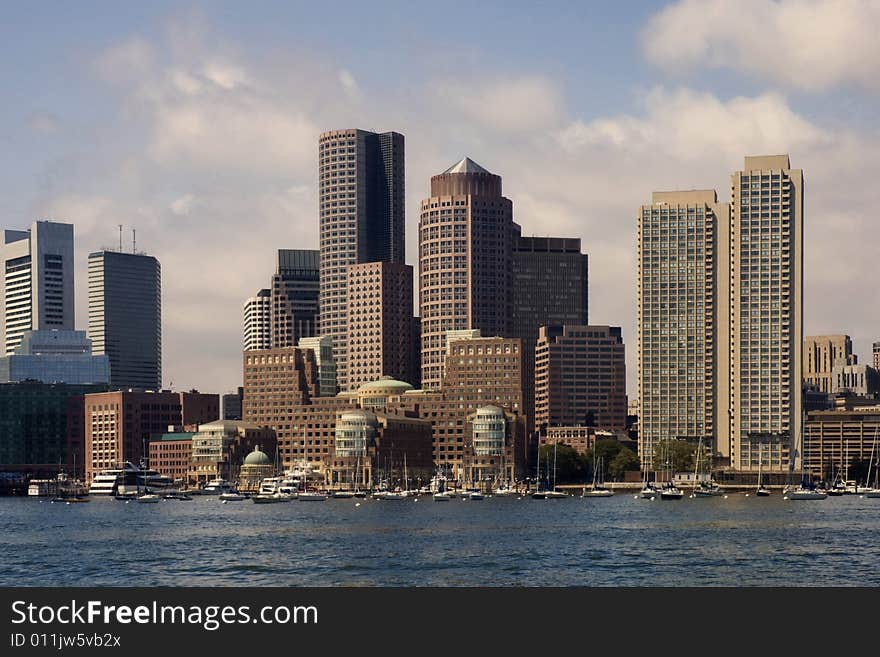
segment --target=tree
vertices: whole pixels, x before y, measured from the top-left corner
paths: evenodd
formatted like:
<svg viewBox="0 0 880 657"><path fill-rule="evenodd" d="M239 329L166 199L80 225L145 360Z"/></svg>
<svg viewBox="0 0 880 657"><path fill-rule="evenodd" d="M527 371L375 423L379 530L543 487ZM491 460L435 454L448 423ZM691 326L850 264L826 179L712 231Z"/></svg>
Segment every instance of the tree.
<svg viewBox="0 0 880 657"><path fill-rule="evenodd" d="M659 441L655 446L653 456L654 470L661 470L670 466L673 472L680 472L694 470L696 447L684 440L678 439L665 439Z"/></svg>
<svg viewBox="0 0 880 657"><path fill-rule="evenodd" d="M583 455L579 454L573 447L563 443L555 445L556 483L564 483L583 482L587 474L587 463ZM545 445L540 448L541 478L545 480L549 463L550 479L549 484L552 485L553 481L554 445Z"/></svg>
<svg viewBox="0 0 880 657"><path fill-rule="evenodd" d="M608 466L609 474L615 479L621 478L625 472L633 470L639 470L640 464L638 457L632 450L621 446L621 448Z"/></svg>

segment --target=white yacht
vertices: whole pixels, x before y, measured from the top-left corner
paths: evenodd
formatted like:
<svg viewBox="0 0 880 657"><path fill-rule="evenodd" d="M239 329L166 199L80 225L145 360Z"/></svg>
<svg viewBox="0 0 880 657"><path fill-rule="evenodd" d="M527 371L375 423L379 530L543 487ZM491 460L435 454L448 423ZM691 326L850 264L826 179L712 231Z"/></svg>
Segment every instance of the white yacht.
<svg viewBox="0 0 880 657"><path fill-rule="evenodd" d="M298 494L298 499L301 501L323 501L327 500L327 494L315 491L303 491Z"/></svg>
<svg viewBox="0 0 880 657"><path fill-rule="evenodd" d="M200 493L204 495L220 495L226 493L233 492L234 488L231 483L224 479L220 478L215 478L207 483Z"/></svg>
<svg viewBox="0 0 880 657"><path fill-rule="evenodd" d="M176 486L171 478L162 475L154 469L145 469L125 461L121 466L104 470L95 476L89 489L89 495L136 495L142 492L162 492L170 490Z"/></svg>
<svg viewBox="0 0 880 657"><path fill-rule="evenodd" d="M798 486L787 487L783 492L783 499L790 500L821 500L827 498L827 493L801 484Z"/></svg>

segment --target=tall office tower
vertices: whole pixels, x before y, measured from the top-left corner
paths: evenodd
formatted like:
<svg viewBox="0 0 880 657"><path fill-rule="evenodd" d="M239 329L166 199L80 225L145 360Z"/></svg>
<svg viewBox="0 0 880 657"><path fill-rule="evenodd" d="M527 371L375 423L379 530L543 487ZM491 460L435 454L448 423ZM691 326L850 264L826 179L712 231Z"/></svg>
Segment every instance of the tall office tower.
<svg viewBox="0 0 880 657"><path fill-rule="evenodd" d="M349 266L347 284L348 305L347 310L348 390L355 390L362 384L374 381L384 376L405 380L411 371L413 300L413 268L409 265L395 263L375 262Z"/></svg>
<svg viewBox="0 0 880 657"><path fill-rule="evenodd" d="M3 277L0 298L0 331L3 353L12 354L20 343L24 331L47 329L74 330L74 270L73 225L47 221L37 221L27 230L5 230L0 248L0 265Z"/></svg>
<svg viewBox="0 0 880 657"><path fill-rule="evenodd" d="M415 389L421 389L421 321L420 317L416 316L412 318L412 329L410 351L410 362L411 372L410 377L404 380L411 383Z"/></svg>
<svg viewBox="0 0 880 657"><path fill-rule="evenodd" d="M271 297L271 346L277 348L295 346L300 338L317 336L319 316L319 274L320 252L316 250L300 250L280 249L278 253L277 271L272 280Z"/></svg>
<svg viewBox="0 0 880 657"><path fill-rule="evenodd" d="M797 468L801 455L791 453L802 427L803 267L803 171L791 168L788 155L745 157L744 170L735 172L731 177L730 336L730 462L733 469L757 471L762 464L765 470L785 470L791 465Z"/></svg>
<svg viewBox="0 0 880 657"><path fill-rule="evenodd" d="M581 242L579 238L519 237L513 244L513 300L512 335L522 338L524 383L524 410L530 425L535 426L535 347L540 326L588 325L588 255L581 253Z"/></svg>
<svg viewBox="0 0 880 657"><path fill-rule="evenodd" d="M272 311L272 291L268 289L261 289L255 296L251 297L245 302L243 310L243 351L259 349L267 349L271 347L272 339L271 325Z"/></svg>
<svg viewBox="0 0 880 657"><path fill-rule="evenodd" d="M361 130L349 129L323 133L319 138L320 259L320 333L333 339L339 389L347 390L347 269L349 265L371 262L405 263L404 136L393 132L379 134Z"/></svg>
<svg viewBox="0 0 880 657"><path fill-rule="evenodd" d="M333 341L329 336L314 336L306 338L301 338L297 346L302 349L311 349L314 353L318 369L319 393L321 397L336 395L338 391L336 367L333 354Z"/></svg>
<svg viewBox="0 0 880 657"><path fill-rule="evenodd" d="M729 205L718 202L715 190L654 192L651 205L641 206L638 222L638 273L639 451L643 467L651 468L656 444L664 439L685 439L695 444L700 441L725 458L728 452L727 397L727 354L728 296Z"/></svg>
<svg viewBox="0 0 880 657"><path fill-rule="evenodd" d="M549 426L588 426L604 429L622 431L626 428L627 411L625 349L620 327L567 325L541 327L536 349L535 397L536 413L536 426L545 431Z"/></svg>
<svg viewBox="0 0 880 657"><path fill-rule="evenodd" d="M832 371L835 365L849 366L857 364L857 357L853 354L851 337L847 335L828 335L824 336L808 336L803 339L803 379L805 383L815 386L818 391L830 394L832 386Z"/></svg>
<svg viewBox="0 0 880 657"><path fill-rule="evenodd" d="M880 370L880 342L873 342L873 368Z"/></svg>
<svg viewBox="0 0 880 657"><path fill-rule="evenodd" d="M427 389L439 387L443 381L446 333L451 330L478 329L485 335L509 336L511 331L512 299L512 246L521 231L513 221L512 201L502 196L502 179L466 157L442 173L431 178L431 197L422 201L419 228L420 257L419 266L420 294L422 386Z"/></svg>
<svg viewBox="0 0 880 657"><path fill-rule="evenodd" d="M107 354L110 360L110 384L112 388L161 390L162 378L161 275L160 262L150 255L105 250L92 253L88 257L89 305L88 336L92 341L94 355Z"/></svg>

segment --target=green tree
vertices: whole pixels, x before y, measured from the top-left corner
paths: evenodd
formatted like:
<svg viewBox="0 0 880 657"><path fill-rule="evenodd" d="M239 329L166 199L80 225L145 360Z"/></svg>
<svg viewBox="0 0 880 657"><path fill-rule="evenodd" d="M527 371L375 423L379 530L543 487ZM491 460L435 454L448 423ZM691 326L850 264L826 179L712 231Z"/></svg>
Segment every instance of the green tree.
<svg viewBox="0 0 880 657"><path fill-rule="evenodd" d="M625 447L621 447L617 454L608 466L608 471L612 478L616 480L622 478L625 472L635 470L639 470L640 464L638 457L633 451Z"/></svg>
<svg viewBox="0 0 880 657"><path fill-rule="evenodd" d="M587 463L583 455L579 454L572 446L561 443L555 446L556 483L562 484L569 483L579 483L585 480L587 475ZM554 449L554 445L545 445L540 448L540 476L543 482L547 480L548 464L550 475L549 485L553 484Z"/></svg>
<svg viewBox="0 0 880 657"><path fill-rule="evenodd" d="M684 440L678 439L665 439L659 441L655 446L653 456L654 470L662 470L670 465L673 472L678 472L693 471L695 464L696 447Z"/></svg>

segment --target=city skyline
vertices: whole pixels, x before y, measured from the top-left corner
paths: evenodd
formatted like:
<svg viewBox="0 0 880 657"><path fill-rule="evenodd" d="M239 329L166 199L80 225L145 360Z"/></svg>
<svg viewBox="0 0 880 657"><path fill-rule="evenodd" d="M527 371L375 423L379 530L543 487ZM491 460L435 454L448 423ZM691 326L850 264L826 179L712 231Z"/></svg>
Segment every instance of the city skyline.
<svg viewBox="0 0 880 657"><path fill-rule="evenodd" d="M4 197L5 228L18 228L44 218L76 225L77 330L86 327L86 254L114 241L117 223L138 228L144 247L163 263L165 380L181 389L234 390L240 381L241 303L265 285L275 248L317 248L316 135L342 126L400 132L407 138L407 264L416 265L418 201L426 196L429 176L468 155L502 177L522 233L578 237L590 259L590 321L622 326L624 342L635 345L635 226L631 214L654 189L724 189L743 156L787 152L808 177L805 228L804 335L848 333L862 362L868 362L880 321L876 304L853 305L850 299L871 299L871 246L878 234L869 217L879 192L855 182L878 142L870 121L876 114L876 86L863 66L834 66L847 49L832 42L804 43L796 61L815 75L783 77L784 47L775 63L748 56L734 34L704 48L706 67L697 70L693 53L661 38L698 9L687 1L657 11L624 9L608 35L572 54L594 59L596 67L553 65L566 59L545 30L566 28L556 15L525 42L548 49L528 65L496 36L438 66L439 41L427 41L425 53L406 63L388 62L389 71L421 66L430 71L414 95L369 68L376 62L357 60L334 36L322 32L308 45L328 47L325 62L292 45L297 34L256 44L251 25L236 31L220 14L140 8L130 23L116 18L74 30L77 40L94 30L94 47L80 48L64 69L74 84L54 84L51 93L22 95L3 111L16 167L2 168L12 193ZM811 20L840 25L845 34L877 22L865 6L826 16L803 16L784 27L769 19L757 32L769 41ZM751 26L722 2L719 11L696 23L699 32L710 36L725 17L742 32ZM522 11L503 18L500 31L515 39L525 31ZM80 95L93 91L103 100L95 117L84 116ZM620 55L619 82L601 68L604 58ZM385 54L417 51L408 38L388 46ZM393 27L415 22L414 10L402 14ZM3 46L17 52L27 47L18 36ZM834 117L841 104L848 109L846 127ZM629 349L626 369L636 373L635 349ZM131 138L119 140L122 122L133 129ZM634 397L636 376L628 376L629 395ZM309 13L301 30L321 18ZM98 144L94 153L85 153L84 144ZM7 25L36 29L15 19ZM13 84L29 88L16 72ZM256 128L240 123L250 115ZM229 141L216 138L239 130Z"/></svg>

